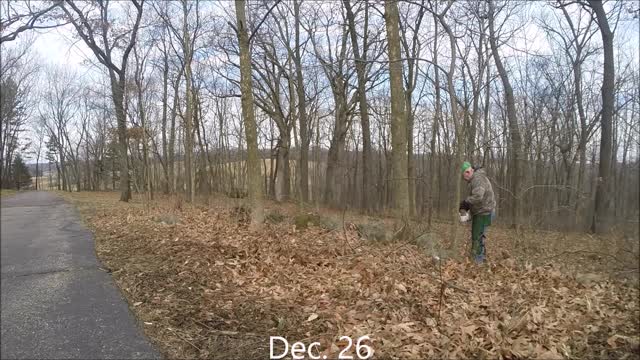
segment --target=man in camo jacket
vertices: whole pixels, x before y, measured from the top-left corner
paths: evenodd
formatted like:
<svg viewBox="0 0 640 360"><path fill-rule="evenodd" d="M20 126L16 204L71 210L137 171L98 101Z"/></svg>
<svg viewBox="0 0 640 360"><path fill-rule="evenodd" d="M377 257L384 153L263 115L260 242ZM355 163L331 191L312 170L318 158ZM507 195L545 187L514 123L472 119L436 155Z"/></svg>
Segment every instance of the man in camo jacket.
<svg viewBox="0 0 640 360"><path fill-rule="evenodd" d="M462 170L463 178L469 183L470 191L470 195L460 203L460 210L470 211L472 218L472 228L471 233L472 237L471 256L477 264L483 264L485 257L485 250L486 228L491 225L492 221L495 216L495 209L496 203L492 186L483 168L478 167L474 168L468 161L462 164Z"/></svg>

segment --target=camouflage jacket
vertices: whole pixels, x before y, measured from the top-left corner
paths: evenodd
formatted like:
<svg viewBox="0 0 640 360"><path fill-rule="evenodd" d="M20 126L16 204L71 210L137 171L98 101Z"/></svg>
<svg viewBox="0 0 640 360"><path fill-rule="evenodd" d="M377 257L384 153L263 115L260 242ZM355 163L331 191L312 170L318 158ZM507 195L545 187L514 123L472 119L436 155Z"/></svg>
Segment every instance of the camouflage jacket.
<svg viewBox="0 0 640 360"><path fill-rule="evenodd" d="M484 169L480 168L480 169L475 170L472 178L469 184L471 194L465 200L471 204L471 215L490 214L495 209L496 203L493 189Z"/></svg>

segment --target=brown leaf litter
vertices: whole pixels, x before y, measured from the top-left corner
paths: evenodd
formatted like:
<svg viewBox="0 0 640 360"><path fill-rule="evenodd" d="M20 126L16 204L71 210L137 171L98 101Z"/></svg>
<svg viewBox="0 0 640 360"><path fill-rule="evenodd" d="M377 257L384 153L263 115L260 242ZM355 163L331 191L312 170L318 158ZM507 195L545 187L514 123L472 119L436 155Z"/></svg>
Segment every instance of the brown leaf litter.
<svg viewBox="0 0 640 360"><path fill-rule="evenodd" d="M552 261L537 267L504 257L483 267L451 261L440 263L412 244L371 244L359 238L355 231L347 229L345 234L312 226L302 232L289 223L266 223L260 232L251 232L232 209L185 205L177 212L168 201L156 201L153 206L118 202L115 193L80 193L66 196L77 203L88 224L95 231L97 255L112 274L150 338L171 358L267 358L269 353L269 336L282 336L290 341L320 342L322 354L334 359L347 345L339 337L346 336L354 339L369 334L376 358L591 358L595 357L636 358L640 356L638 286L602 278L590 283L577 282ZM176 221L158 221L166 214L174 215Z"/></svg>

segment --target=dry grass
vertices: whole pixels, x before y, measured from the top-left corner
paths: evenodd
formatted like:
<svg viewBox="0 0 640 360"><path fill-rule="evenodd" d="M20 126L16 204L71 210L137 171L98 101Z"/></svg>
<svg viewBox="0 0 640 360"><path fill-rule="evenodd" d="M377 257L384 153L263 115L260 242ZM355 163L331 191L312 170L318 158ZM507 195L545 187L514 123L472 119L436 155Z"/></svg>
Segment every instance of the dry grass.
<svg viewBox="0 0 640 360"><path fill-rule="evenodd" d="M339 342L340 335L356 338L369 333L377 357L407 358L514 357L535 358L634 357L639 356L638 254L623 238L591 238L582 234L535 233L515 234L498 226L491 228L488 246L490 265L479 268L466 262L438 262L411 243L372 244L360 238L348 225L345 231L329 231L313 226L301 232L288 221L267 225L259 232L249 232L245 214L237 209L243 200L207 199L191 206L176 198L162 198L146 204L138 199L127 204L119 202L117 193L65 193L65 197L75 202L96 236L97 255L112 272L135 314L144 324L145 332L172 358L267 358L270 334L308 343L320 341L324 355L335 358L345 345ZM290 216L300 211L293 204L268 204L268 209ZM449 226L439 223L433 231L445 240ZM177 224L162 223L158 219L168 214L176 217ZM346 222L362 221L362 216L347 213ZM318 208L324 216L342 216L339 212ZM620 277L635 273L636 277Z"/></svg>
<svg viewBox="0 0 640 360"><path fill-rule="evenodd" d="M17 191L13 189L0 189L0 197L3 197L12 195L16 193L17 193Z"/></svg>

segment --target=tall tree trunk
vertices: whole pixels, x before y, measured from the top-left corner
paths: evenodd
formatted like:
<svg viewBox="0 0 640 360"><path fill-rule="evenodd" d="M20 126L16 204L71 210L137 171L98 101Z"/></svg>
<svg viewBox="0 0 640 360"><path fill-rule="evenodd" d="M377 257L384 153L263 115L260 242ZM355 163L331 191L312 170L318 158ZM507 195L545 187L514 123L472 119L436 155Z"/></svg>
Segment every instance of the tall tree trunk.
<svg viewBox="0 0 640 360"><path fill-rule="evenodd" d="M458 102L454 85L454 77L456 65L457 53L456 39L455 35L445 20L445 14L452 5L452 1L450 0L447 7L443 13L437 15L438 20L447 34L449 39L450 57L449 68L447 74L447 86L451 111L451 117L454 124L455 138L455 148L453 154L453 161L448 167L447 179L452 174L452 179L455 185L453 204L450 211L452 223L451 228L451 241L450 245L451 249L458 249L458 213L457 204L461 197L461 180L457 171L462 161L462 156L464 145L464 138L462 126L461 127L458 111ZM445 143L445 153L451 153L446 142ZM443 125L443 130L445 133L445 142L448 137L446 133L447 127Z"/></svg>
<svg viewBox="0 0 640 360"><path fill-rule="evenodd" d="M598 233L605 233L609 230L610 222L608 216L611 205L610 183L610 179L612 152L612 124L615 96L615 69L614 64L613 41L614 35L610 29L604 8L601 1L589 0L589 4L593 9L596 15L598 25L601 33L604 50L604 68L602 89L602 112L600 120L601 124L600 157L595 199L595 210L592 222L591 231Z"/></svg>
<svg viewBox="0 0 640 360"><path fill-rule="evenodd" d="M144 60L140 64L136 50L134 47L134 56L136 60L136 66L134 78L137 88L137 97L138 115L140 119L142 130L141 140L143 147L143 177L146 189L148 193L148 199L152 200L151 180L151 176L149 168L148 145L146 123L146 113L143 102L143 92L142 73L144 64Z"/></svg>
<svg viewBox="0 0 640 360"><path fill-rule="evenodd" d="M199 131L198 137L201 150L203 154L205 167L208 167L208 171L205 171L209 177L208 181L209 187L209 192L211 192L214 186L213 182L215 181L216 177L214 170L214 166L213 161L211 157L211 153L207 139L206 129L203 117L202 108L202 100L200 96L200 91L197 90L195 100L197 118L198 118L197 124Z"/></svg>
<svg viewBox="0 0 640 360"><path fill-rule="evenodd" d="M392 173L395 208L399 217L404 220L408 219L410 214L407 169L407 122L405 108L403 81L403 65L400 53L399 22L399 17L397 0L385 2L385 11L384 15L387 34L389 53L389 65L391 92L391 105L392 109L391 120L392 148Z"/></svg>
<svg viewBox="0 0 640 360"><path fill-rule="evenodd" d="M190 34L188 30L188 12L186 0L182 0L183 12L183 47L185 66L185 80L186 92L185 97L186 103L186 107L184 119L185 123L185 164L187 199L188 202L193 202L195 190L195 172L193 158L193 150L194 146L193 137L193 100L192 77L192 69L191 64L193 53L191 46L191 41Z"/></svg>
<svg viewBox="0 0 640 360"><path fill-rule="evenodd" d="M39 190L38 182L39 174L39 153L36 159L36 171L35 178L36 176L35 189L38 190Z"/></svg>
<svg viewBox="0 0 640 360"><path fill-rule="evenodd" d="M479 70L479 74L474 82L470 73L470 78L472 79L473 91L473 100L471 120L471 126L468 135L468 139L469 159L479 159L479 157L475 155L477 149L476 140L476 136L480 113L480 103L482 88L481 86L486 66L485 64L484 41L485 36L484 27L484 21L482 21L480 27L480 35L477 50L478 55L477 64Z"/></svg>
<svg viewBox="0 0 640 360"><path fill-rule="evenodd" d="M518 225L520 208L519 199L520 194L521 160L523 159L522 152L522 142L517 119L513 89L510 83L507 72L503 64L499 53L494 23L495 17L495 10L493 0L489 0L489 19L490 43L495 64L503 85L507 110L507 117L511 139L511 159L510 163L511 189L513 201L512 212L512 226L517 229Z"/></svg>
<svg viewBox="0 0 640 360"><path fill-rule="evenodd" d="M112 96L116 112L118 138L120 181L120 190L121 192L120 201L128 202L131 198L128 156L126 115L123 103L124 103L124 92L125 86L124 75L120 76L119 79L115 79L115 75L111 70L111 76Z"/></svg>
<svg viewBox="0 0 640 360"><path fill-rule="evenodd" d="M168 167L167 129L168 89L169 66L168 55L165 48L165 52L163 56L163 84L162 107L162 127L161 131L162 141L162 161L161 163L163 168L164 180L163 190L164 194L168 194L170 190L170 181Z"/></svg>
<svg viewBox="0 0 640 360"><path fill-rule="evenodd" d="M336 85L333 91L336 106L335 111L335 121L334 130L327 156L327 165L325 179L325 196L324 201L331 206L338 206L341 202L341 196L344 184L344 152L347 130L347 117L346 102L344 88L346 85L341 78L335 78Z"/></svg>
<svg viewBox="0 0 640 360"><path fill-rule="evenodd" d="M437 178L436 173L436 166L437 162L436 153L436 142L440 120L442 115L441 102L440 80L438 64L438 39L439 35L438 28L438 21L436 19L434 26L433 61L435 65L434 71L435 75L435 96L436 106L433 120L430 147L430 174L429 199L428 222L429 227L432 227L433 214L435 206L435 194L437 193L436 182Z"/></svg>
<svg viewBox="0 0 640 360"><path fill-rule="evenodd" d="M264 220L263 195L263 190L261 182L257 135L257 129L254 110L254 103L252 91L252 78L250 46L246 21L245 10L245 0L238 0L235 2L237 21L237 30L239 46L241 81L241 92L242 112L248 151L247 158L247 170L249 199L252 211L251 216L251 225L254 229L260 227Z"/></svg>
<svg viewBox="0 0 640 360"><path fill-rule="evenodd" d="M61 190L61 171L58 162L55 162L56 170L56 178L57 176L56 182L57 186L57 190ZM115 184L114 187L115 189Z"/></svg>
<svg viewBox="0 0 640 360"><path fill-rule="evenodd" d="M586 162L586 149L588 138L588 127L583 102L581 76L582 69L581 62L578 58L574 63L574 90L580 121L580 134L578 147L579 157L578 177L575 190L575 205L576 223L577 223L581 213L581 199L582 187ZM581 54L579 50L576 57L580 58Z"/></svg>
<svg viewBox="0 0 640 360"><path fill-rule="evenodd" d="M406 116L407 160L408 195L409 203L409 211L411 216L414 216L416 207L415 200L416 181L415 168L413 136L413 129L414 119L412 95L413 89L408 88L405 94ZM412 77L413 67L411 64L409 67L409 77Z"/></svg>
<svg viewBox="0 0 640 360"><path fill-rule="evenodd" d="M406 128L407 132L408 168L407 172L410 215L415 215L416 207L416 177L414 153L414 138L413 133L415 116L413 100L413 95L418 79L418 62L415 58L419 57L421 48L418 35L425 11L424 7L420 6L413 31L411 46L407 40L406 28L400 26L402 33L400 37L405 53L407 60L407 70L405 94L406 118L407 125Z"/></svg>
<svg viewBox="0 0 640 360"><path fill-rule="evenodd" d="M200 193L209 195L211 188L211 182L213 178L207 171L208 166L207 162L208 156L208 151L205 150L205 142L203 134L204 126L201 126L204 121L202 118L201 107L201 101L198 89L194 89L193 95L194 101L193 118L194 132L195 130L194 146L198 146L200 153L200 161L195 161L195 163L199 163L200 168L196 172L199 183L198 189L200 189Z"/></svg>
<svg viewBox="0 0 640 360"><path fill-rule="evenodd" d="M372 193L371 184L372 177L371 136L369 113L366 92L366 75L365 62L367 47L366 41L367 37L365 32L365 42L362 55L360 51L355 24L355 17L350 4L350 0L343 0L346 10L351 41L354 54L358 85L358 94L359 106L363 140L362 183L362 188L361 207L366 211L371 210L370 194ZM368 18L368 9L365 9L365 16L364 31L367 32ZM368 2L363 5L368 7Z"/></svg>
<svg viewBox="0 0 640 360"><path fill-rule="evenodd" d="M490 103L491 100L490 93L491 86L490 85L491 82L489 62L487 58L486 81L485 93L484 108L484 118L483 137L484 145L482 166L488 167L488 161L491 150L490 133L489 129L490 127L489 119ZM482 46L488 46L485 41ZM490 57L490 54L487 54L487 57ZM487 50L488 53L488 47Z"/></svg>
<svg viewBox="0 0 640 360"><path fill-rule="evenodd" d="M289 165L290 153L289 149L290 147L290 130L286 121L280 114L276 114L276 116L280 117L276 122L279 129L279 137L277 145L277 155L275 175L274 193L277 201L283 201L288 199L290 195L290 169Z"/></svg>
<svg viewBox="0 0 640 360"><path fill-rule="evenodd" d="M173 84L173 91L174 95L173 100L173 107L171 110L171 118L168 145L168 156L167 160L168 164L171 192L175 194L177 190L177 178L175 166L175 160L176 150L175 146L176 136L176 120L179 104L179 90L181 78L184 71L184 67L181 67L179 72L176 77L175 81Z"/></svg>
<svg viewBox="0 0 640 360"><path fill-rule="evenodd" d="M300 17L299 13L300 5L300 1L294 0L295 36L295 45L296 85L298 101L299 122L300 130L300 140L299 177L299 182L300 200L306 203L309 199L309 173L308 164L310 139L306 103L302 70L302 61L300 51Z"/></svg>

